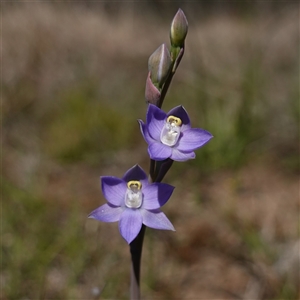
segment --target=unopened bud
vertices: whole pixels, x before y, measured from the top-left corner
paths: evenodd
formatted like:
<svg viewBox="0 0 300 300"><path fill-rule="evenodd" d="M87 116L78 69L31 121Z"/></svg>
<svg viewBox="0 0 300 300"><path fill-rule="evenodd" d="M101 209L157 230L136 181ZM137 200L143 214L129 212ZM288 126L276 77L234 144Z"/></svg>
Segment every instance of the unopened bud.
<svg viewBox="0 0 300 300"><path fill-rule="evenodd" d="M171 66L171 59L169 51L166 45L162 44L150 57L148 61L148 71L149 69L151 79L154 85L158 87L162 87L169 73Z"/></svg>
<svg viewBox="0 0 300 300"><path fill-rule="evenodd" d="M160 92L154 84L153 84L151 79L150 78L150 73L149 71L146 82L145 94L145 98L147 103L150 103L157 106L158 103L160 99L161 94Z"/></svg>
<svg viewBox="0 0 300 300"><path fill-rule="evenodd" d="M179 9L174 17L172 22L171 25L170 35L171 45L175 47L181 47L181 49L184 45L185 38L187 34L188 30L188 23L186 17L184 13L181 9Z"/></svg>

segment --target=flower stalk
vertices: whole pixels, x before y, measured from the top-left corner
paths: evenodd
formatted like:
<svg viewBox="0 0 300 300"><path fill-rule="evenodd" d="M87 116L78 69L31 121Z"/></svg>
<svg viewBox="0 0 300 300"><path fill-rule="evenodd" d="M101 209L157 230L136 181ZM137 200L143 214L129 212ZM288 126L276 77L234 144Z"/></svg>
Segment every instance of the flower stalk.
<svg viewBox="0 0 300 300"><path fill-rule="evenodd" d="M184 43L188 28L188 24L185 16L182 10L179 9L172 21L171 26L170 33L171 49L169 53L165 44L159 47L150 57L148 63L148 68L149 72L146 82L145 94L146 102L150 105L154 105L161 108L166 95L176 71L184 54ZM140 276L140 262L145 231L144 226L134 241L130 244L130 248L132 260L131 285L131 299L140 299L139 274ZM171 167L174 160L168 157L162 161L157 161L150 156L150 165L149 176L152 182L161 182ZM140 125L142 130L141 120Z"/></svg>
<svg viewBox="0 0 300 300"><path fill-rule="evenodd" d="M130 299L132 300L136 299L139 300L140 298L140 270L142 251L143 242L145 233L146 227L147 226L143 225L138 235L130 244L131 263L130 294Z"/></svg>
<svg viewBox="0 0 300 300"><path fill-rule="evenodd" d="M150 159L149 177L138 164L134 166L126 172L122 178L107 176L101 177L101 188L107 203L99 207L90 213L89 217L104 222L119 222L119 230L121 235L129 245L131 258L130 300L140 300L140 272L143 243L146 227L167 230L176 230L166 216L160 209L169 199L175 187L161 182L172 166L174 161L184 161L195 158L195 150L207 143L213 137L209 132L199 128L192 128L189 116L184 107L180 105L165 113L161 108L173 77L179 65L184 53L185 40L188 30L188 23L183 12L180 8L172 20L170 31L170 37L171 47L169 51L166 45L162 44L148 59L148 74L146 82L145 96L148 107L145 124L142 120L138 120L141 133L148 145L148 152Z"/></svg>

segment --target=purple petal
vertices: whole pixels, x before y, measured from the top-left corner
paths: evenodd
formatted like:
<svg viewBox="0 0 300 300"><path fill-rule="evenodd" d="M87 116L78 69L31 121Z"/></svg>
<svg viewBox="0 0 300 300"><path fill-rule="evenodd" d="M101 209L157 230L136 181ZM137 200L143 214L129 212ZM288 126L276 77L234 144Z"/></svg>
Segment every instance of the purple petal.
<svg viewBox="0 0 300 300"><path fill-rule="evenodd" d="M182 136L180 138L176 147L177 149L181 151L188 152L193 151L207 143L213 136L207 131L197 128L192 128L194 129L189 129L182 132Z"/></svg>
<svg viewBox="0 0 300 300"><path fill-rule="evenodd" d="M153 118L158 121L163 121L165 120L167 115L166 114L165 112L156 106L152 104L149 104L146 116L146 122L148 126L151 122Z"/></svg>
<svg viewBox="0 0 300 300"><path fill-rule="evenodd" d="M195 153L193 152L189 152L185 153L180 151L176 149L173 149L173 150L172 154L170 158L175 161L185 161L190 159L194 159L195 157Z"/></svg>
<svg viewBox="0 0 300 300"><path fill-rule="evenodd" d="M172 153L172 148L170 148L170 147L158 142L153 142L155 143L150 144L148 148L148 152L151 159L159 161L162 160L166 159L170 157Z"/></svg>
<svg viewBox="0 0 300 300"><path fill-rule="evenodd" d="M147 128L150 136L154 139L158 141L160 140L160 137L161 131L164 125L166 117L166 113L154 105L150 104L149 105L146 118L147 120Z"/></svg>
<svg viewBox="0 0 300 300"><path fill-rule="evenodd" d="M128 244L132 242L133 241L140 231L142 226L142 214L141 216L140 210L130 209L125 209L121 216L119 224L119 229L121 234Z"/></svg>
<svg viewBox="0 0 300 300"><path fill-rule="evenodd" d="M147 175L144 171L140 166L136 164L131 168L124 174L123 179L124 180L127 182L133 180L142 180L147 179Z"/></svg>
<svg viewBox="0 0 300 300"><path fill-rule="evenodd" d="M110 176L103 176L105 177L101 177L101 179L102 191L104 196L109 203L115 206L121 206L123 202L124 204L124 199L127 188L127 187L126 183L122 180L118 178Z"/></svg>
<svg viewBox="0 0 300 300"><path fill-rule="evenodd" d="M175 231L174 227L173 226L164 213L158 210L154 210L150 211L143 209L141 209L141 214L143 218L143 224L149 227L156 229L170 230Z"/></svg>
<svg viewBox="0 0 300 300"><path fill-rule="evenodd" d="M151 136L150 137L146 124L142 123L144 122L140 120L138 120L140 127L141 132L146 142L149 144L155 141L153 139Z"/></svg>
<svg viewBox="0 0 300 300"><path fill-rule="evenodd" d="M142 208L150 210L157 209L165 204L169 199L172 193L173 193L174 187L168 184L162 183L153 183L153 184L146 186L148 187L143 188L143 195L144 195Z"/></svg>
<svg viewBox="0 0 300 300"><path fill-rule="evenodd" d="M190 118L189 117L187 112L183 106L177 106L169 111L167 115L168 116L172 115L173 116L180 118L182 122L181 129L182 132L186 130L191 128Z"/></svg>
<svg viewBox="0 0 300 300"><path fill-rule="evenodd" d="M124 209L125 208L119 207L113 207L107 204L104 204L90 213L88 217L88 218L92 218L100 221L107 222L114 222L119 221L121 215Z"/></svg>
<svg viewBox="0 0 300 300"><path fill-rule="evenodd" d="M161 132L163 128L165 123L165 119L161 120L157 120L154 116L151 120L151 122L147 124L147 126L149 134L154 140L159 141L160 141L160 138Z"/></svg>
<svg viewBox="0 0 300 300"><path fill-rule="evenodd" d="M128 182L132 180L142 181L141 182L143 186L149 185L148 184L148 177L146 173L144 171L139 165L136 165L131 168L124 174L123 179L124 181Z"/></svg>

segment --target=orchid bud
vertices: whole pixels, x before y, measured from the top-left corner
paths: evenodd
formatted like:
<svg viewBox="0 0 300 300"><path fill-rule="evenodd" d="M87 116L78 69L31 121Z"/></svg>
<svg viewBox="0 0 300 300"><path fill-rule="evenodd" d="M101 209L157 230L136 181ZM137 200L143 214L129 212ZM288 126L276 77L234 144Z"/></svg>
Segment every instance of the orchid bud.
<svg viewBox="0 0 300 300"><path fill-rule="evenodd" d="M172 22L171 25L170 35L171 45L174 47L178 47L182 48L184 45L185 38L187 34L188 30L188 23L186 17L184 13L181 9L179 9L174 17Z"/></svg>
<svg viewBox="0 0 300 300"><path fill-rule="evenodd" d="M150 57L148 61L148 68L152 82L156 87L161 88L165 81L170 71L171 65L171 59L169 51L166 45L162 44Z"/></svg>
<svg viewBox="0 0 300 300"><path fill-rule="evenodd" d="M157 105L160 99L161 94L159 90L157 88L152 82L150 78L150 73L149 71L146 82L145 95L146 102L149 104L150 103L154 105Z"/></svg>

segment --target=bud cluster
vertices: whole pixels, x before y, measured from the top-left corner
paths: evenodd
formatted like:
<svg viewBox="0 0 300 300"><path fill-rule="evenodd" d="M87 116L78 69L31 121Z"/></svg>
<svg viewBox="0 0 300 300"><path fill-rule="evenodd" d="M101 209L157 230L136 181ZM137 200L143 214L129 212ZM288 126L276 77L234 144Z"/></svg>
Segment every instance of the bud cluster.
<svg viewBox="0 0 300 300"><path fill-rule="evenodd" d="M164 43L153 52L148 61L148 76L146 81L145 96L146 102L161 107L168 88L176 70L184 53L184 48L185 40L188 30L188 23L184 13L181 9L179 9L173 19L170 28L170 40L171 46L170 51Z"/></svg>

